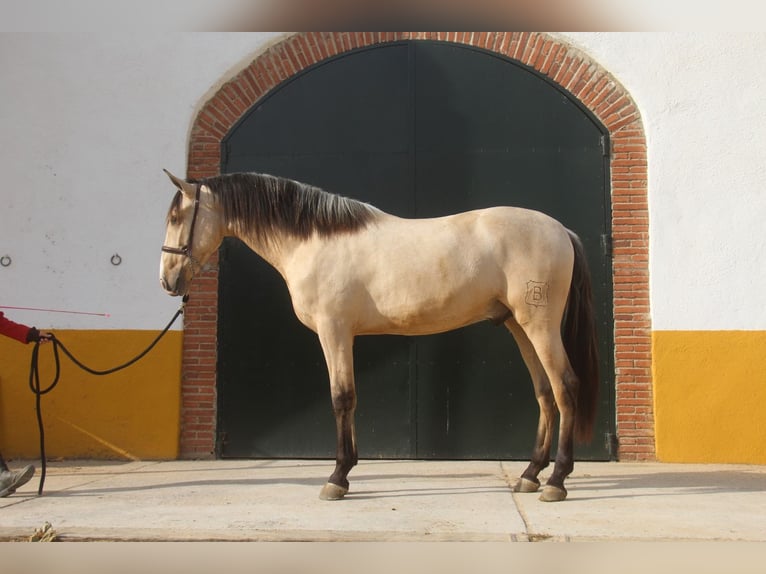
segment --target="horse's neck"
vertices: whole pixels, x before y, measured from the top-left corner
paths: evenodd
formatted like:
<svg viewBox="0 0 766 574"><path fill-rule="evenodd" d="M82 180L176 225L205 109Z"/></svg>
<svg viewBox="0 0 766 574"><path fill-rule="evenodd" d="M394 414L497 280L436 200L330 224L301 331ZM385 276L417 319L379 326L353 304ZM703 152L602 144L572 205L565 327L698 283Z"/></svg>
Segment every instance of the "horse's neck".
<svg viewBox="0 0 766 574"><path fill-rule="evenodd" d="M295 249L300 240L290 237L285 234L279 234L268 239L260 239L254 234L233 234L284 276L284 261Z"/></svg>

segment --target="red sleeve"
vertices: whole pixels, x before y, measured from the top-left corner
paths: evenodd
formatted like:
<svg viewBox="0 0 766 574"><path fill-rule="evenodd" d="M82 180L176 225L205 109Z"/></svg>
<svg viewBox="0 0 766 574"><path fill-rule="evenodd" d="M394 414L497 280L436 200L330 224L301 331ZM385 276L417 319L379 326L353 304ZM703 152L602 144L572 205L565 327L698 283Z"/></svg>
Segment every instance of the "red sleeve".
<svg viewBox="0 0 766 574"><path fill-rule="evenodd" d="M27 343L27 337L31 327L16 323L10 320L5 318L4 314L0 311L0 333L16 340L22 343Z"/></svg>

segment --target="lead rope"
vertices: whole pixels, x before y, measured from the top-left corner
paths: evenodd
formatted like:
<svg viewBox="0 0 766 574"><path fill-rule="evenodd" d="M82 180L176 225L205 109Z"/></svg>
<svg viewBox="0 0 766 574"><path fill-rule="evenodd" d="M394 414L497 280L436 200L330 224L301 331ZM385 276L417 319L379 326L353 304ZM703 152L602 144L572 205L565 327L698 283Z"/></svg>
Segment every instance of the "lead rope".
<svg viewBox="0 0 766 574"><path fill-rule="evenodd" d="M36 411L40 442L41 473L38 490L38 496L42 494L46 475L47 465L45 449L45 435L41 407L41 397L54 389L58 385L60 374L60 365L59 348L76 365L83 370L93 375L100 376L111 374L129 367L141 359L152 350L168 331L177 319L183 313L188 297L184 297L183 302L170 321L162 331L147 348L134 358L123 364L116 367L104 370L98 370L88 367L75 357L55 335L50 336L55 364L55 374L52 382L43 390L40 385L39 362L39 356L40 340L37 341L32 351L29 380L30 388L35 395Z"/></svg>

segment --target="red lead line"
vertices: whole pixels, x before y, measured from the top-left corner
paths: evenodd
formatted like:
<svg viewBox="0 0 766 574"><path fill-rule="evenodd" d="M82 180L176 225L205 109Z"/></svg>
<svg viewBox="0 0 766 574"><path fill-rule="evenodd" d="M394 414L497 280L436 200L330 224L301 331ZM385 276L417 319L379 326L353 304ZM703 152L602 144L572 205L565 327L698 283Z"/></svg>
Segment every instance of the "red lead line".
<svg viewBox="0 0 766 574"><path fill-rule="evenodd" d="M56 313L60 313L82 315L100 316L109 318L111 314L105 313L97 313L87 312L73 311L38 308L24 307L4 306L0 305L0 309L24 310L29 311L35 311Z"/></svg>

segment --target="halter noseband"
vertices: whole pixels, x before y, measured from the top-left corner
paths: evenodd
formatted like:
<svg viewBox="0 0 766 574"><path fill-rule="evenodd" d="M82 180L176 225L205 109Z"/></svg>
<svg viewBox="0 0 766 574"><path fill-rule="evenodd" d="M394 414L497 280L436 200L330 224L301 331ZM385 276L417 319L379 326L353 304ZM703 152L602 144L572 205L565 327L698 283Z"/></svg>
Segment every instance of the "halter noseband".
<svg viewBox="0 0 766 574"><path fill-rule="evenodd" d="M201 184L196 184L196 190L194 204L193 214L187 243L181 247L174 247L163 245L161 249L162 252L173 254L182 255L188 258L194 266L200 267L199 262L193 257L192 252L193 241L195 226L199 208Z"/></svg>

